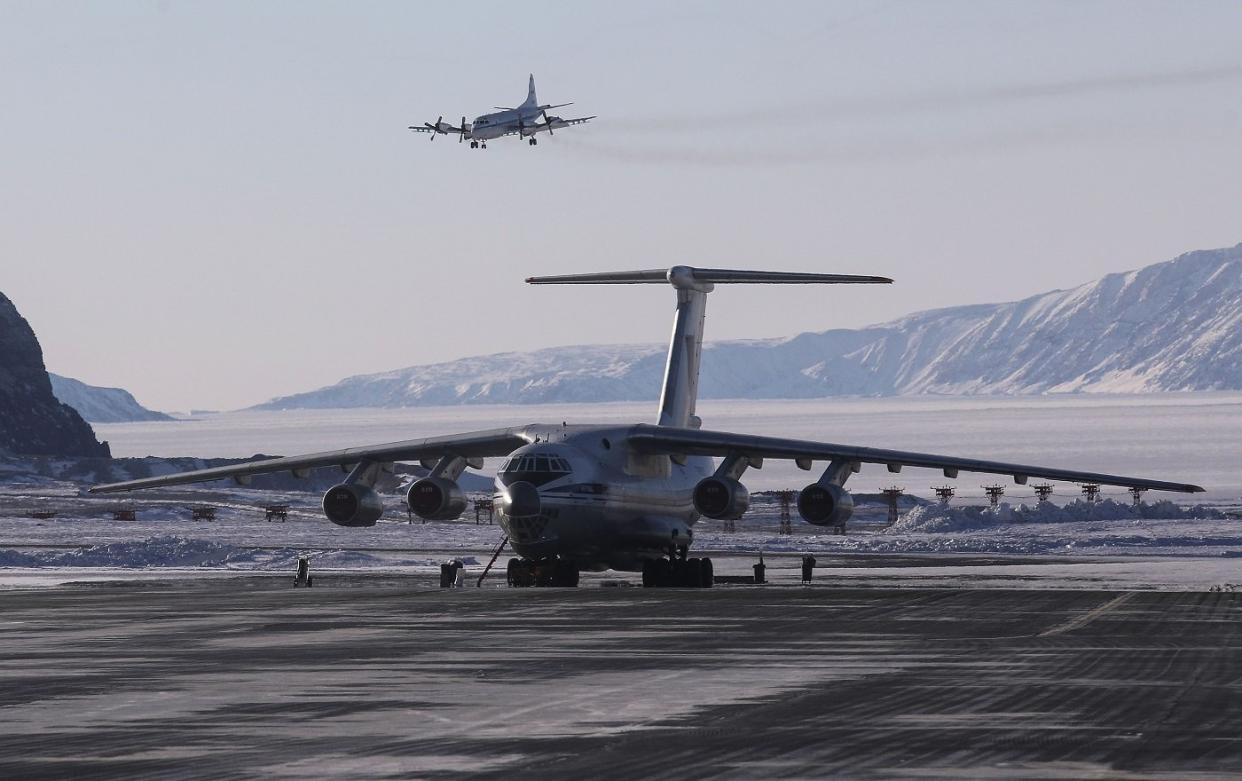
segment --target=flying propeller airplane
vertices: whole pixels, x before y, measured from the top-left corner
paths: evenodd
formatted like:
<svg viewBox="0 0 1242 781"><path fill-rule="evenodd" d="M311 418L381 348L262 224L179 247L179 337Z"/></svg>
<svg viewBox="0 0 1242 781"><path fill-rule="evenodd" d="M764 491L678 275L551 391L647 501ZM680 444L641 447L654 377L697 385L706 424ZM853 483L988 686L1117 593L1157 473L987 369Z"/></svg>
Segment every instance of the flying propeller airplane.
<svg viewBox="0 0 1242 781"><path fill-rule="evenodd" d="M540 105L537 100L533 73L529 80L527 99L517 107L497 107L497 112L479 116L469 125L463 115L459 127L445 122L442 114L435 123L425 123L420 126L409 126L410 130L430 134L430 140L434 141L437 135L457 134L459 143L469 138L471 148L486 148L486 141L509 135L515 135L528 140L529 145L537 146L537 134L545 132L552 136L554 131L591 121L595 116L567 119L547 114L548 110L568 106L573 104ZM541 116L544 122L539 122Z"/></svg>
<svg viewBox="0 0 1242 781"><path fill-rule="evenodd" d="M530 284L666 284L675 289L677 305L656 424L610 425L536 424L265 460L96 486L92 493L107 493L232 478L243 485L255 474L289 471L299 477L318 467L339 467L349 475L323 495L322 510L331 522L346 527L373 527L385 512L374 483L396 461L419 461L431 472L410 485L405 500L410 512L429 520L452 520L463 513L467 499L456 481L466 468L482 469L486 457L504 457L494 480L499 522L519 557L508 561L509 582L519 585L577 585L581 569L642 571L643 586L711 586L713 578L711 559L688 557L698 519L739 519L749 508L749 494L741 479L748 468L761 468L767 460L789 460L805 471L823 463L822 474L799 493L796 508L806 523L822 526L844 526L855 505L844 484L866 464L882 465L891 473L909 467L936 469L953 479L962 471L1008 475L1021 485L1034 478L1180 492L1203 492L1197 485L1107 474L703 429L695 412L707 295L719 284L808 284L889 283L893 280L877 276L729 270L676 266L666 269L527 278Z"/></svg>

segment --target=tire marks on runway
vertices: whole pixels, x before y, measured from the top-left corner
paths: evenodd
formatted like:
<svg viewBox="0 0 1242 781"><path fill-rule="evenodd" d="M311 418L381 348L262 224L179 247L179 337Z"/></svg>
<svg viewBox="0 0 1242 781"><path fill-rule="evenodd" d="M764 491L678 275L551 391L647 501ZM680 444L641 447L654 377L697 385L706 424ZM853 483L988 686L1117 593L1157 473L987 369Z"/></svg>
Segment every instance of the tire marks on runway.
<svg viewBox="0 0 1242 781"><path fill-rule="evenodd" d="M1041 632L1038 636L1043 637L1054 636L1077 630L1086 626L1094 621L1123 606L1135 596L1135 592L1129 592L1117 596L1080 616L1075 617L1070 620Z"/></svg>

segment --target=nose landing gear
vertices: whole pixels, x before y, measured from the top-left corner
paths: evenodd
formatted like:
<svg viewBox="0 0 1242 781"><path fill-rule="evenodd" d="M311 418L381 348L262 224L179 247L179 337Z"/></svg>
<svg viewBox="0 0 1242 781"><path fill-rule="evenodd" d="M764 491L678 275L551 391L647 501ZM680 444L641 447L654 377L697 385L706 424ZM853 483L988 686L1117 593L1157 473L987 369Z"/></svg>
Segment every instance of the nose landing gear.
<svg viewBox="0 0 1242 781"><path fill-rule="evenodd" d="M580 571L576 562L563 559L532 560L513 558L507 564L507 584L514 587L578 587L580 578Z"/></svg>

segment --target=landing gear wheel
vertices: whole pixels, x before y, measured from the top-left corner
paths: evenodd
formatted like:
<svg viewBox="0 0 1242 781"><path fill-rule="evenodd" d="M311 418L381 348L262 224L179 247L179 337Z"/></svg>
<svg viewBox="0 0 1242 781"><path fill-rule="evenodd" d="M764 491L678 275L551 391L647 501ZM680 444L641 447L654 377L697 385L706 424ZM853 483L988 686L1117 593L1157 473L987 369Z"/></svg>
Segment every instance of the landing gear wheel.
<svg viewBox="0 0 1242 781"><path fill-rule="evenodd" d="M678 572L677 585L683 587L696 588L701 585L701 560L698 558L688 558L682 564Z"/></svg>
<svg viewBox="0 0 1242 781"><path fill-rule="evenodd" d="M643 587L668 587L676 584L676 572L668 559L662 558L658 559L651 559L644 561L643 570Z"/></svg>
<svg viewBox="0 0 1242 781"><path fill-rule="evenodd" d="M699 586L702 588L711 588L714 584L714 568L711 558L702 558L700 568L700 581Z"/></svg>
<svg viewBox="0 0 1242 781"><path fill-rule="evenodd" d="M671 560L661 558L644 560L642 572L642 585L647 588L658 587L709 588L714 584L714 568L710 558L675 558Z"/></svg>
<svg viewBox="0 0 1242 781"><path fill-rule="evenodd" d="M534 564L528 560L516 558L511 558L507 566L507 581L510 586L517 587L529 587L537 585L538 573Z"/></svg>
<svg viewBox="0 0 1242 781"><path fill-rule="evenodd" d="M479 143L476 141L471 141L470 144L470 148L475 149L479 148Z"/></svg>
<svg viewBox="0 0 1242 781"><path fill-rule="evenodd" d="M580 571L576 562L563 559L558 559L553 566L552 582L551 586L575 588L579 585Z"/></svg>

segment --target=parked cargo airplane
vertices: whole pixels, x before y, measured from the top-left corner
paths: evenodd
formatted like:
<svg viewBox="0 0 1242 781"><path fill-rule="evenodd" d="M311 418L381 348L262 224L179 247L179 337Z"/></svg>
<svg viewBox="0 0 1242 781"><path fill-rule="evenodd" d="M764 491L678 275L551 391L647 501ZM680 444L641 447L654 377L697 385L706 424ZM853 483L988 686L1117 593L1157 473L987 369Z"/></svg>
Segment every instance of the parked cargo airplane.
<svg viewBox="0 0 1242 781"><path fill-rule="evenodd" d="M845 525L854 503L844 484L866 464L881 464L894 473L906 466L936 469L953 479L962 471L1010 475L1020 485L1033 478L1199 493L1200 486L1157 480L812 441L741 434L704 429L695 413L706 300L716 284L761 283L890 283L885 277L712 269L675 266L669 269L528 278L531 284L668 284L676 291L677 305L656 424L612 425L537 424L281 458L97 486L91 492L104 493L232 478L243 484L253 475L287 470L299 476L316 467L338 466L349 475L323 495L322 510L331 522L346 527L373 527L385 511L373 486L380 473L396 461L420 461L431 473L411 485L405 498L410 511L428 520L454 520L465 510L466 498L456 481L466 468L482 469L485 457L504 457L495 477L495 498L500 523L520 558L509 560L510 583L576 586L580 569L642 571L644 585L711 586L711 559L688 557L698 518L738 519L749 509L749 494L742 481L747 468L761 468L766 459L791 460L804 471L818 462L826 464L817 480L801 490L796 505L803 520L821 526Z"/></svg>
<svg viewBox="0 0 1242 781"><path fill-rule="evenodd" d="M437 135L457 134L459 142L469 139L471 148L486 148L486 141L509 135L517 135L528 140L529 146L537 145L537 134L544 132L554 136L553 131L588 122L596 116L567 119L548 115L548 109L564 107L573 104L540 105L537 100L533 73L529 80L527 99L517 107L497 107L499 111L477 117L473 123L467 123L465 115L461 119L461 125L456 127L443 121L443 114L433 123L425 123L421 126L409 126L410 131L431 133L430 140L434 141ZM541 116L544 122L539 122Z"/></svg>

